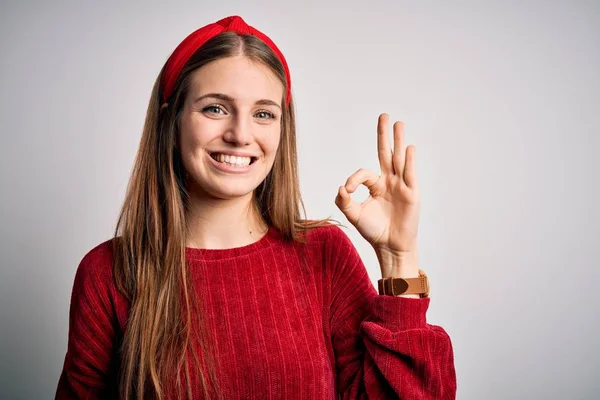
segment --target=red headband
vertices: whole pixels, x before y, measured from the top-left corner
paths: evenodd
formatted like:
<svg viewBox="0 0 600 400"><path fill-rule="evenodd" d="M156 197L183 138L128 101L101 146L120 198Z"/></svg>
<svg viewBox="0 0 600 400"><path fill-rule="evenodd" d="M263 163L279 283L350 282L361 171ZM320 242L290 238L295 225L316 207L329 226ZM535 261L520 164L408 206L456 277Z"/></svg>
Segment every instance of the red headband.
<svg viewBox="0 0 600 400"><path fill-rule="evenodd" d="M283 55L271 39L261 32L250 26L239 16L230 16L200 28L188 35L176 48L167 61L162 81L163 95L163 102L167 101L173 92L176 81L183 67L192 55L203 45L212 38L223 32L232 31L241 34L253 35L266 44L277 56L284 67L287 81L286 100L286 105L289 105L290 97L291 79L287 63Z"/></svg>

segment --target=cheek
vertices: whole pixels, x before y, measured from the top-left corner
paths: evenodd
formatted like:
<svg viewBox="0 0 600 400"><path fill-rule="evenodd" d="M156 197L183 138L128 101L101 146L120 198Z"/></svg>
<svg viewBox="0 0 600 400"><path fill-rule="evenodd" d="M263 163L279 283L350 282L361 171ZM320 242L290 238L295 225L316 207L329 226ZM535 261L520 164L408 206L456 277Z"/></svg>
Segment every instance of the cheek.
<svg viewBox="0 0 600 400"><path fill-rule="evenodd" d="M278 149L281 145L281 135L279 132L275 132L275 134L268 138L268 142L265 142L265 148L268 153L266 161L267 169L267 173L271 171L275 162L277 154Z"/></svg>
<svg viewBox="0 0 600 400"><path fill-rule="evenodd" d="M188 152L193 143L194 138L193 137L193 131L189 117L183 116L179 123L178 127L177 140L180 145L182 154L184 154Z"/></svg>
<svg viewBox="0 0 600 400"><path fill-rule="evenodd" d="M186 170L190 172L199 167L199 160L201 157L201 152L203 148L203 139L204 135L199 133L201 132L197 123L193 124L189 121L182 120L178 134L178 141L180 148L180 153L183 164Z"/></svg>
<svg viewBox="0 0 600 400"><path fill-rule="evenodd" d="M200 120L195 120L191 118L186 119L182 119L179 132L179 139L182 148L182 152L193 153L198 151L198 149L202 147L216 136L218 136L214 126L204 123Z"/></svg>
<svg viewBox="0 0 600 400"><path fill-rule="evenodd" d="M266 139L265 145L273 155L275 154L280 144L281 138L281 132L278 130L274 130L276 131L271 132L269 136Z"/></svg>

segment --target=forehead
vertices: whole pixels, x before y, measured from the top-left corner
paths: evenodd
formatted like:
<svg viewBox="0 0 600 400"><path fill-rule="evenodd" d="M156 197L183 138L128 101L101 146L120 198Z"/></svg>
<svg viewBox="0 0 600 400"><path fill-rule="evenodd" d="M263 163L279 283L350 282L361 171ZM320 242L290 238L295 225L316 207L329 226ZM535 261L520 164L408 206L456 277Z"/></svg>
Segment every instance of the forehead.
<svg viewBox="0 0 600 400"><path fill-rule="evenodd" d="M211 93L221 93L229 96L240 102L254 102L262 99L266 99L281 103L283 96L284 86L274 73L267 67L262 64L243 56L235 56L217 60L205 65L191 74L190 89L190 94L196 97Z"/></svg>

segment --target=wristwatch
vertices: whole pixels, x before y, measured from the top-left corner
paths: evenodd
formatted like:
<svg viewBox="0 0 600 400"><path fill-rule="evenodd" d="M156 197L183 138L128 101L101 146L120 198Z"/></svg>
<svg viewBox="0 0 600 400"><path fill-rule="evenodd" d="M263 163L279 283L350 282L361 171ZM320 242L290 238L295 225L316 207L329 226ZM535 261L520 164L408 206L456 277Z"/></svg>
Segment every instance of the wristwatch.
<svg viewBox="0 0 600 400"><path fill-rule="evenodd" d="M419 277L415 278L397 278L393 277L383 278L378 280L379 294L382 295L386 295L395 296L403 294L419 294L421 298L429 297L429 292L430 290L428 277L423 270L419 270Z"/></svg>

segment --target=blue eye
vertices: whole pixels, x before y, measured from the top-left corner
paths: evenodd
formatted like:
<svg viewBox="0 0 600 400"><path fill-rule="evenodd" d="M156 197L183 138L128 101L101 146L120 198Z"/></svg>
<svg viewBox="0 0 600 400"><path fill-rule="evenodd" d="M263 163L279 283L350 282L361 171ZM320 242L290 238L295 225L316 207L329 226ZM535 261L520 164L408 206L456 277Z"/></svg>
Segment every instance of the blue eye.
<svg viewBox="0 0 600 400"><path fill-rule="evenodd" d="M274 119L275 117L276 116L272 113L271 112L262 110L262 111L257 112L256 115L259 116L260 119Z"/></svg>
<svg viewBox="0 0 600 400"><path fill-rule="evenodd" d="M218 105L210 105L202 109L203 112L207 112L213 114L223 114L224 112L224 110Z"/></svg>

